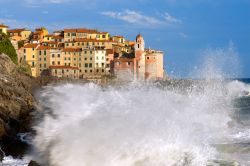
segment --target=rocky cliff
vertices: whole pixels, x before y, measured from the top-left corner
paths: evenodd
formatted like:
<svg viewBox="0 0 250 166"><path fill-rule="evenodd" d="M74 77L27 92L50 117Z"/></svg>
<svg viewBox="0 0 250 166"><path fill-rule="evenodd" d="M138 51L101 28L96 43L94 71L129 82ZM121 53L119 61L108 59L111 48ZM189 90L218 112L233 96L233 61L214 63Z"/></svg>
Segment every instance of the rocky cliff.
<svg viewBox="0 0 250 166"><path fill-rule="evenodd" d="M38 81L24 72L16 65L15 65L7 55L1 54L0 57L0 141L5 137L13 137L16 133L20 132L24 132L28 129L30 119L28 115L30 114L33 109L35 101L32 94L34 89L39 86Z"/></svg>

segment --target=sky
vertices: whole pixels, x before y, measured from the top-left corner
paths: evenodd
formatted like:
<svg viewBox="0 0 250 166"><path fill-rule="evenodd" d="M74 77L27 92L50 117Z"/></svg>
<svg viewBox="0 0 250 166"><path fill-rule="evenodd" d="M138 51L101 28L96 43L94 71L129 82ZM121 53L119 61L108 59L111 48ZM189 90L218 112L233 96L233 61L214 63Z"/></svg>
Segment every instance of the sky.
<svg viewBox="0 0 250 166"><path fill-rule="evenodd" d="M206 55L207 50L218 52L218 50L227 50L233 45L234 52L239 63L237 67L232 67L236 71L234 77L250 77L250 0L104 0L6 0L0 0L0 22L8 25L12 28L20 28L25 27L32 30L37 27L44 26L48 28L50 32L70 27L75 28L81 27L98 29L100 31L108 31L112 35L121 35L130 40L135 40L136 34L141 33L145 39L146 47L164 51L164 63L166 72L170 75L178 77L190 77L191 73L204 63L200 62ZM228 63L227 69L232 69L231 63ZM224 58L228 58L227 53L223 53Z"/></svg>

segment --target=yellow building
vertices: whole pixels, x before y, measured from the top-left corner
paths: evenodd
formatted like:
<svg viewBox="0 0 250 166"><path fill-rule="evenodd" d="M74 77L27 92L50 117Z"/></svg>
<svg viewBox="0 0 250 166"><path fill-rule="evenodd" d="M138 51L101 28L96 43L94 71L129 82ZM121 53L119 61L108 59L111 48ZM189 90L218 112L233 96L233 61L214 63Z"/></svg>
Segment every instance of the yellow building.
<svg viewBox="0 0 250 166"><path fill-rule="evenodd" d="M32 32L29 30L22 28L24 29L15 29L7 30L8 35L12 38L11 39L18 41L21 40L25 41L29 40L30 37Z"/></svg>
<svg viewBox="0 0 250 166"><path fill-rule="evenodd" d="M110 34L107 32L98 32L96 35L96 39L99 40L109 40L110 38Z"/></svg>
<svg viewBox="0 0 250 166"><path fill-rule="evenodd" d="M51 48L50 51L50 66L60 66L64 65L64 62L62 57L62 53L61 49L57 48Z"/></svg>
<svg viewBox="0 0 250 166"><path fill-rule="evenodd" d="M50 64L50 50L51 48L47 46L38 46L37 51L37 62L36 64L37 68L37 72L38 76L43 75L49 75L49 69L48 71Z"/></svg>
<svg viewBox="0 0 250 166"><path fill-rule="evenodd" d="M79 69L78 67L64 66L50 66L50 75L51 75L55 77L61 77L74 79L78 79L79 77Z"/></svg>
<svg viewBox="0 0 250 166"><path fill-rule="evenodd" d="M43 37L43 42L48 42L52 41L53 35L47 35Z"/></svg>
<svg viewBox="0 0 250 166"><path fill-rule="evenodd" d="M3 34L7 34L7 32L8 26L4 25L5 24L0 24L0 32L5 33Z"/></svg>
<svg viewBox="0 0 250 166"><path fill-rule="evenodd" d="M24 44L22 55L23 53L23 58L25 63L29 65L31 68L32 76L37 77L38 75L37 60L37 49L39 45L37 44L26 44L25 46Z"/></svg>

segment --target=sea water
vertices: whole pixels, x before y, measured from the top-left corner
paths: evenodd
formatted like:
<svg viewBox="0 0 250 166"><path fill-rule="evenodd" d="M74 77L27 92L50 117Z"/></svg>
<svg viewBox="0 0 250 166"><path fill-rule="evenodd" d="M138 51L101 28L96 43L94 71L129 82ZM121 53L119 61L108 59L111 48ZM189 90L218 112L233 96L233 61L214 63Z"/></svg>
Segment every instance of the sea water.
<svg viewBox="0 0 250 166"><path fill-rule="evenodd" d="M104 87L91 83L81 85L67 84L56 86L49 86L43 89L39 96L41 104L40 108L43 113L42 121L35 127L37 134L34 140L34 145L40 158L47 164L58 166L86 166L162 166L200 166L222 164L235 164L250 165L250 132L249 128L250 108L250 99L247 93L250 91L250 86L239 81L202 80L204 81L192 81L184 88L185 82L177 86L170 86L154 83L140 83L136 82L116 87L112 86Z"/></svg>

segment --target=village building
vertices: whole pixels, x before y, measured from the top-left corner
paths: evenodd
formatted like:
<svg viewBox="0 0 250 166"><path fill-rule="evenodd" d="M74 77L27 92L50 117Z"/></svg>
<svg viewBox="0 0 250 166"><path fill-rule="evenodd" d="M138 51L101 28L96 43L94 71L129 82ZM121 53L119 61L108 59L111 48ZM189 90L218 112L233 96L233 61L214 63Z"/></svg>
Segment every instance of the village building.
<svg viewBox="0 0 250 166"><path fill-rule="evenodd" d="M141 34L137 35L135 41L126 40L125 37L117 35L112 37L108 32L100 32L94 29L81 28L71 29L66 29L54 32L50 34L46 28L37 28L34 33L26 29L13 29L7 30L8 27L4 25L0 25L0 30L9 35L10 39L18 54L18 62L26 64L31 67L32 76L36 77L44 75L49 75L57 77L62 77L78 79L87 79L93 81L100 79L107 76L113 76L119 79L130 80L156 80L163 79L164 75L163 62L163 52L151 49L146 49L144 39ZM23 42L20 45L19 41Z"/></svg>
<svg viewBox="0 0 250 166"><path fill-rule="evenodd" d="M9 27L3 24L0 24L0 33L8 34L7 33L7 31Z"/></svg>

